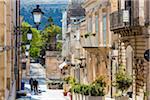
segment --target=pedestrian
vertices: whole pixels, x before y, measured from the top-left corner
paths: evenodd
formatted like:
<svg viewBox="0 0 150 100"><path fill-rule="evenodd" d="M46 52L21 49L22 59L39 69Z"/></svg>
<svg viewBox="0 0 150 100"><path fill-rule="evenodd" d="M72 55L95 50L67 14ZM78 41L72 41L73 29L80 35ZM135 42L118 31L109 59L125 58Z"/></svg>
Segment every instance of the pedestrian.
<svg viewBox="0 0 150 100"><path fill-rule="evenodd" d="M36 92L35 88L36 82L35 78L33 81L33 86L34 94Z"/></svg>
<svg viewBox="0 0 150 100"><path fill-rule="evenodd" d="M31 92L33 91L33 78L30 78L29 82L30 86Z"/></svg>
<svg viewBox="0 0 150 100"><path fill-rule="evenodd" d="M38 81L35 79L33 82L34 93L37 94L38 92Z"/></svg>
<svg viewBox="0 0 150 100"><path fill-rule="evenodd" d="M35 88L37 95L38 93L38 81L36 80Z"/></svg>

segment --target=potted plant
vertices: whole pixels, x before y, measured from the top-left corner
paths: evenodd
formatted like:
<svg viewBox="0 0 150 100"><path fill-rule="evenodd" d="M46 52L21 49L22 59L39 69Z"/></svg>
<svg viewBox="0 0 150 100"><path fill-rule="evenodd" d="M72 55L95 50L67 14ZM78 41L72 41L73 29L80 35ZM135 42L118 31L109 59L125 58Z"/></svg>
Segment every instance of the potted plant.
<svg viewBox="0 0 150 100"><path fill-rule="evenodd" d="M66 96L67 96L67 91L65 86L64 89L63 95Z"/></svg>
<svg viewBox="0 0 150 100"><path fill-rule="evenodd" d="M92 36L96 36L96 33L92 33Z"/></svg>
<svg viewBox="0 0 150 100"><path fill-rule="evenodd" d="M67 84L74 84L76 82L75 78L71 77L73 76L69 76L64 78L64 82Z"/></svg>
<svg viewBox="0 0 150 100"><path fill-rule="evenodd" d="M89 91L90 97L89 95L87 100L104 100L105 91L106 85L106 81L105 83L104 77L101 76L99 77L90 85L90 89Z"/></svg>
<svg viewBox="0 0 150 100"><path fill-rule="evenodd" d="M75 89L75 93L78 93L76 94L77 96L77 100L80 100L81 98L81 85L79 84L77 84Z"/></svg>
<svg viewBox="0 0 150 100"><path fill-rule="evenodd" d="M124 94L129 88L132 84L132 76L127 73L123 67L120 67L119 71L116 73L116 77L115 86L117 89L121 91L121 93L120 97L116 97L116 100L122 100L120 99L127 100L129 99L125 96L123 96Z"/></svg>
<svg viewBox="0 0 150 100"><path fill-rule="evenodd" d="M65 87L67 92L69 92L70 88L73 86L71 85L74 85L76 81L74 80L76 79L71 76L67 76L69 77L65 77L64 80L64 87Z"/></svg>
<svg viewBox="0 0 150 100"><path fill-rule="evenodd" d="M83 35L79 36L82 38L83 38Z"/></svg>
<svg viewBox="0 0 150 100"><path fill-rule="evenodd" d="M75 91L76 85L73 85L70 90L72 94L72 99L75 100L76 100L76 95Z"/></svg>
<svg viewBox="0 0 150 100"><path fill-rule="evenodd" d="M81 92L82 96L82 100L87 100L87 98L89 95L90 86L88 85L82 85Z"/></svg>
<svg viewBox="0 0 150 100"><path fill-rule="evenodd" d="M86 38L90 36L90 33L86 33L85 35L85 39Z"/></svg>
<svg viewBox="0 0 150 100"><path fill-rule="evenodd" d="M80 84L75 84L71 87L71 91L73 95L73 100L79 100L80 87Z"/></svg>

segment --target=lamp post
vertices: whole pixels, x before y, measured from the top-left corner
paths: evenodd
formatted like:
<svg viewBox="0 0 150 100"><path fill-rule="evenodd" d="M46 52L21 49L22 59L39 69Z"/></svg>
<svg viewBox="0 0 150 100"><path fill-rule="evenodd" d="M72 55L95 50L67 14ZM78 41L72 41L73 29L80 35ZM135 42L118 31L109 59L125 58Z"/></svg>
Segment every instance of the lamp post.
<svg viewBox="0 0 150 100"><path fill-rule="evenodd" d="M29 41L32 40L32 31L30 27L29 30L27 34L27 38Z"/></svg>
<svg viewBox="0 0 150 100"><path fill-rule="evenodd" d="M45 13L41 11L43 10L41 10L39 5L37 5L35 9L34 8L32 12L31 12L33 16L34 21L34 25L35 23L37 30L41 21L42 15Z"/></svg>
<svg viewBox="0 0 150 100"><path fill-rule="evenodd" d="M29 55L30 44L28 42L26 45L26 52L25 53L27 58L27 62L26 66L27 64L26 71L26 75L29 76L30 68L30 53ZM32 31L30 27L29 30L27 34L27 40L31 41L32 39Z"/></svg>
<svg viewBox="0 0 150 100"><path fill-rule="evenodd" d="M30 44L26 44L26 49L29 50L30 48Z"/></svg>
<svg viewBox="0 0 150 100"><path fill-rule="evenodd" d="M117 62L118 54L118 50L114 47L111 48L110 62L110 74L111 78L110 76L111 80L111 91L110 89L111 98L113 98L113 93L117 92L116 91L115 87L114 89L113 86L113 81L115 81L116 80L115 75L117 71L117 66L118 66Z"/></svg>

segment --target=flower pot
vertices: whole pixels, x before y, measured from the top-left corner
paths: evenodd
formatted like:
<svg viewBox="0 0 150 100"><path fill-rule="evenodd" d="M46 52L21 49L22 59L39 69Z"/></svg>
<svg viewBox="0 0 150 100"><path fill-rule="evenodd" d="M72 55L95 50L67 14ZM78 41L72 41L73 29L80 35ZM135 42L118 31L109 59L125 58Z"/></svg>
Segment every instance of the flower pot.
<svg viewBox="0 0 150 100"><path fill-rule="evenodd" d="M77 97L76 100L80 100L80 94L77 93Z"/></svg>
<svg viewBox="0 0 150 100"><path fill-rule="evenodd" d="M67 96L67 92L63 92L64 96Z"/></svg>
<svg viewBox="0 0 150 100"><path fill-rule="evenodd" d="M87 100L87 98L88 96L86 95L82 95L82 100Z"/></svg>
<svg viewBox="0 0 150 100"><path fill-rule="evenodd" d="M72 95L72 100L76 100L77 96L76 93L73 92Z"/></svg>
<svg viewBox="0 0 150 100"><path fill-rule="evenodd" d="M116 97L115 100L128 100L130 99L126 96L119 96L121 97Z"/></svg>
<svg viewBox="0 0 150 100"><path fill-rule="evenodd" d="M79 94L79 99L82 100L82 94Z"/></svg>
<svg viewBox="0 0 150 100"><path fill-rule="evenodd" d="M78 94L76 93L74 93L74 99L72 100L78 100Z"/></svg>
<svg viewBox="0 0 150 100"><path fill-rule="evenodd" d="M87 95L86 100L105 100L105 97L103 96L88 96Z"/></svg>

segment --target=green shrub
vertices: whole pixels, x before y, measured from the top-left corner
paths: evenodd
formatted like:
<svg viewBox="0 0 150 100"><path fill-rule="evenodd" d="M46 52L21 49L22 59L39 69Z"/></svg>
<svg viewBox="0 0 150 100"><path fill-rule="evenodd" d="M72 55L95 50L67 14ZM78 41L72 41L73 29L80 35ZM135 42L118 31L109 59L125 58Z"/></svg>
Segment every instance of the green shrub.
<svg viewBox="0 0 150 100"><path fill-rule="evenodd" d="M99 86L101 85L95 84L91 84L90 87L90 95L93 96L104 96L105 95L104 91L104 87Z"/></svg>
<svg viewBox="0 0 150 100"><path fill-rule="evenodd" d="M93 96L104 96L105 94L104 89L105 91L106 84L105 79L104 81L105 77L101 76L97 78L90 86L90 95Z"/></svg>
<svg viewBox="0 0 150 100"><path fill-rule="evenodd" d="M86 39L88 37L92 34L90 33L86 33L85 36Z"/></svg>
<svg viewBox="0 0 150 100"><path fill-rule="evenodd" d="M106 83L104 79L106 78L102 76L98 77L92 84L94 84L99 85L99 86L104 88L105 86L106 88Z"/></svg>
<svg viewBox="0 0 150 100"><path fill-rule="evenodd" d="M128 89L132 84L132 76L127 73L123 68L122 66L121 66L118 72L117 74L116 72L116 76L115 87L118 87L116 88L122 91L122 95L125 91L129 90Z"/></svg>
<svg viewBox="0 0 150 100"><path fill-rule="evenodd" d="M104 80L104 77L100 77L96 79L93 83L89 85L81 84L74 84L71 88L71 92L73 92L85 95L98 96L104 96L105 94L104 89L105 91L106 83Z"/></svg>
<svg viewBox="0 0 150 100"><path fill-rule="evenodd" d="M74 86L74 92L80 94L81 92L81 86L82 85L78 84Z"/></svg>
<svg viewBox="0 0 150 100"><path fill-rule="evenodd" d="M75 78L74 78L70 76L66 77L65 76L64 81L67 83L65 84L70 84L74 85L76 81Z"/></svg>
<svg viewBox="0 0 150 100"><path fill-rule="evenodd" d="M82 85L81 92L83 95L89 95L90 90L90 86L88 85Z"/></svg>

